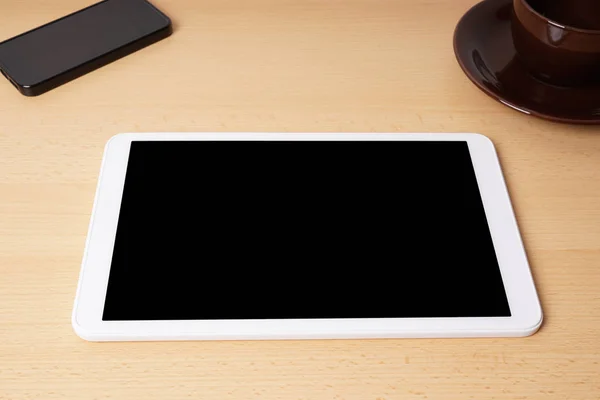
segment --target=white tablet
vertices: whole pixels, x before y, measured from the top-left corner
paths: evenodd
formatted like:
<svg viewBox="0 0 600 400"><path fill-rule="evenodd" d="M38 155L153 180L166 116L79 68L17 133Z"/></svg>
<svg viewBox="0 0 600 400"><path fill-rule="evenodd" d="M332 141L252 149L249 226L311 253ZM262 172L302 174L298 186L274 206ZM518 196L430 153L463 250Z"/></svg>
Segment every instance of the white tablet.
<svg viewBox="0 0 600 400"><path fill-rule="evenodd" d="M106 145L72 319L75 331L82 338L95 341L128 340L269 339L521 336L533 334L542 323L541 309L494 146L485 136L472 134L194 134L118 134Z"/></svg>

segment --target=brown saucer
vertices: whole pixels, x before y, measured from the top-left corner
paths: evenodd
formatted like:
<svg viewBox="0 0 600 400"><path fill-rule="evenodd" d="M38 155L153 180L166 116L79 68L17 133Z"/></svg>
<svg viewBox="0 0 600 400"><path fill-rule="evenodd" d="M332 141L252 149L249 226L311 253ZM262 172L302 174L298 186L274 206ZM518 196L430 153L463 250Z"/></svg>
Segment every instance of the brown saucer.
<svg viewBox="0 0 600 400"><path fill-rule="evenodd" d="M600 86L582 87L561 87L541 82L528 73L518 60L512 37L511 26L512 0L484 0L467 12L457 25L454 38L454 49L458 62L470 80L491 97L520 112L559 122L586 124L600 124Z"/></svg>

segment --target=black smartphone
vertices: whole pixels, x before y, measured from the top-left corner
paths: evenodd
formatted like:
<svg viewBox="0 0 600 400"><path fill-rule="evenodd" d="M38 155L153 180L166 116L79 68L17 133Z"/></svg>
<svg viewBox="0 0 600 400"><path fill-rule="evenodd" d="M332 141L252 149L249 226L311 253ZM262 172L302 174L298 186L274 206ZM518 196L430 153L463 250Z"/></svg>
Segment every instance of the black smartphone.
<svg viewBox="0 0 600 400"><path fill-rule="evenodd" d="M105 0L96 4L0 43L0 72L25 96L37 96L169 36L172 32L171 20L146 0Z"/></svg>

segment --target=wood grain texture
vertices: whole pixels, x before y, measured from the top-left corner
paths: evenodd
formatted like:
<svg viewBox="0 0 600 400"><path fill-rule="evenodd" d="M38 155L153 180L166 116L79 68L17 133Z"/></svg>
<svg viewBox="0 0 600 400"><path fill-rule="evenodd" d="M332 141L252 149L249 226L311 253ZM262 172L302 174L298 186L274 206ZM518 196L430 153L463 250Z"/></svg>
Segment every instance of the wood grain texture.
<svg viewBox="0 0 600 400"><path fill-rule="evenodd" d="M36 99L22 97L6 82L0 79L0 399L294 399L385 400L398 399L599 399L600 389L600 128L554 124L522 115L494 102L476 89L461 72L452 52L452 35L456 22L476 0L155 0L155 4L173 18L176 30L172 37ZM70 316L103 147L108 137L124 131L479 132L488 135L497 145L545 312L546 323L537 335L523 339L140 343L86 343L75 336L70 325ZM16 0L0 2L0 41L92 3L87 0Z"/></svg>

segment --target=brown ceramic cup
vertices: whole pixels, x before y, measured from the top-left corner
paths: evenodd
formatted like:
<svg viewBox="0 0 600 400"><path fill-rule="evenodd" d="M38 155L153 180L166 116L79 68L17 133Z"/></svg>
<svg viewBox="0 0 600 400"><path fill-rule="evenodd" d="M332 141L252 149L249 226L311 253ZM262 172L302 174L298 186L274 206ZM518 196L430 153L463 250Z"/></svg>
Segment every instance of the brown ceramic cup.
<svg viewBox="0 0 600 400"><path fill-rule="evenodd" d="M512 33L515 46L519 58L532 75L545 82L561 86L570 86L595 85L600 83L600 0L513 0L514 8L512 19Z"/></svg>

